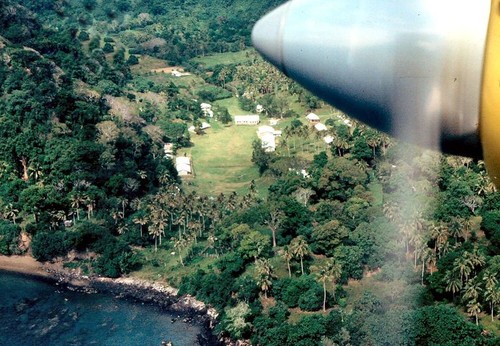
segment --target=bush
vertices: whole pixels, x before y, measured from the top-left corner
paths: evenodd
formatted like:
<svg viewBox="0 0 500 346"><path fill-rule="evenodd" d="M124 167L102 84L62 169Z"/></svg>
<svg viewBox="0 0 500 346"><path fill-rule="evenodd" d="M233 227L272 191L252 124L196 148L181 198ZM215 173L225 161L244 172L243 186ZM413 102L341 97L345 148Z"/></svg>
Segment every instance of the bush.
<svg viewBox="0 0 500 346"><path fill-rule="evenodd" d="M213 86L205 86L199 89L198 88L197 94L200 100L205 101L211 102L222 99L229 98L233 95L228 91L222 88Z"/></svg>
<svg viewBox="0 0 500 346"><path fill-rule="evenodd" d="M93 265L94 270L98 274L109 277L118 277L123 274L126 274L133 270L138 269L142 264L140 257L136 254L132 252L130 248L123 242L114 240L114 241L109 243L102 254Z"/></svg>
<svg viewBox="0 0 500 346"><path fill-rule="evenodd" d="M130 55L128 59L127 60L127 64L130 65L137 65L139 62L139 60L137 56L135 55Z"/></svg>
<svg viewBox="0 0 500 346"><path fill-rule="evenodd" d="M85 31L81 31L78 37L79 40L82 41L88 41L90 39L90 35Z"/></svg>
<svg viewBox="0 0 500 346"><path fill-rule="evenodd" d="M455 308L444 305L438 305L436 306L424 307L415 311L411 323L413 327L412 331L416 334L411 337L415 343L419 345L483 345L484 339L481 334L481 328L465 320Z"/></svg>
<svg viewBox="0 0 500 346"><path fill-rule="evenodd" d="M79 251L84 251L89 250L101 253L105 250L108 245L108 243L112 243L114 239L106 228L103 227L90 222L82 221L84 222L79 222L76 226L76 231L69 234L68 239L68 243L72 249Z"/></svg>
<svg viewBox="0 0 500 346"><path fill-rule="evenodd" d="M66 255L68 251L68 247L66 239L65 233L61 231L52 233L42 232L37 233L34 237L31 244L33 257L39 261L47 261L53 259L54 257Z"/></svg>
<svg viewBox="0 0 500 346"><path fill-rule="evenodd" d="M114 52L114 48L113 45L112 45L108 42L106 42L103 47L102 49L104 53L110 53Z"/></svg>
<svg viewBox="0 0 500 346"><path fill-rule="evenodd" d="M315 280L311 275L304 275L297 279L287 278L274 282L273 293L277 299L283 301L288 307L293 308L299 306L302 298L302 306L304 306L306 310L315 309L314 307L317 303L315 298L313 299L314 290L320 292L318 296L320 301L319 307L322 307L323 289ZM314 302L309 305L307 305L306 299L312 299ZM306 296L303 299L302 296Z"/></svg>
<svg viewBox="0 0 500 346"><path fill-rule="evenodd" d="M0 221L0 254L9 256L16 253L17 247L17 243L20 233L20 227L11 223L3 221Z"/></svg>
<svg viewBox="0 0 500 346"><path fill-rule="evenodd" d="M255 110L255 103L251 99L241 96L243 97L239 97L239 105L242 110L250 112Z"/></svg>
<svg viewBox="0 0 500 346"><path fill-rule="evenodd" d="M316 284L300 296L298 301L298 305L302 310L311 311L316 311L322 308L323 300L323 288L318 284Z"/></svg>

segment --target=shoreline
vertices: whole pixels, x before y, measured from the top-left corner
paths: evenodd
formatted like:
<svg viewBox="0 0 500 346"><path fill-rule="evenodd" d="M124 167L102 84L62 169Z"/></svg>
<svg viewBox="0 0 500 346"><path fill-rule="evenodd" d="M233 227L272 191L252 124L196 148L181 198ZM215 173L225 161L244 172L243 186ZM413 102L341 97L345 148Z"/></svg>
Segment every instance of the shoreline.
<svg viewBox="0 0 500 346"><path fill-rule="evenodd" d="M27 275L35 277L46 278L52 278L48 272L43 269L43 264L37 261L33 258L28 256L17 256L19 255L6 256L0 255L0 270Z"/></svg>
<svg viewBox="0 0 500 346"><path fill-rule="evenodd" d="M38 279L51 281L58 285L64 285L66 289L90 294L99 292L100 293L111 294L120 299L129 299L139 302L153 304L160 307L169 313L176 314L187 323L198 324L202 330L198 337L200 345L234 345L233 342L219 340L212 332L217 322L217 313L215 309L208 307L203 303L190 296L179 296L177 289L163 284L127 277L121 277L116 279L101 277L92 277L83 276L74 270L64 268L58 263L41 263L29 256L6 256L0 255L0 271L9 272L28 276Z"/></svg>

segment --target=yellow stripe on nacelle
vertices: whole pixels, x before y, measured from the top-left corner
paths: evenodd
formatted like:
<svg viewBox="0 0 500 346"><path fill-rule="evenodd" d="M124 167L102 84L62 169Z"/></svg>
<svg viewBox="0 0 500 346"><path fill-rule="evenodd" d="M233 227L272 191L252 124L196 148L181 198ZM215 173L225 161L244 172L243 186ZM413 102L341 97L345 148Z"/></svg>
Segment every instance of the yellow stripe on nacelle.
<svg viewBox="0 0 500 346"><path fill-rule="evenodd" d="M484 161L491 179L496 186L500 188L500 0L491 0L491 8L484 61L483 80L481 98L480 135L482 144Z"/></svg>

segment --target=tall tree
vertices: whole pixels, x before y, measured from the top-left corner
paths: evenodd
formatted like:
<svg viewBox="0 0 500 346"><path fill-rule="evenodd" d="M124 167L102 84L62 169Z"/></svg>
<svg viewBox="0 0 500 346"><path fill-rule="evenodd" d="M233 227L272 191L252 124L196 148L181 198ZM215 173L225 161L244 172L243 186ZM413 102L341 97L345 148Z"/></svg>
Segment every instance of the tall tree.
<svg viewBox="0 0 500 346"><path fill-rule="evenodd" d="M304 236L298 236L292 240L290 244L290 248L292 252L295 256L300 258L301 267L301 271L302 275L304 274L303 259L306 256L310 253L310 249L308 244Z"/></svg>
<svg viewBox="0 0 500 346"><path fill-rule="evenodd" d="M270 289L272 284L272 279L274 276L274 269L270 263L269 259L257 259L255 263L258 284L260 288L264 293L266 300L267 298L267 293Z"/></svg>
<svg viewBox="0 0 500 346"><path fill-rule="evenodd" d="M326 283L331 281L333 286L333 291L335 292L337 280L341 277L342 272L341 265L333 259L330 259L328 262L321 266L317 267L313 267L311 268L318 282L322 283L323 287L323 311L326 311L327 291L326 287Z"/></svg>
<svg viewBox="0 0 500 346"><path fill-rule="evenodd" d="M290 262L293 257L293 253L292 252L287 245L282 249L281 254L281 255L285 260L287 264L288 274L291 279L291 271Z"/></svg>
<svg viewBox="0 0 500 346"><path fill-rule="evenodd" d="M265 222L268 226L270 229L272 233L272 245L274 249L277 246L276 239L276 234L282 222L284 215L282 211L275 207L271 206L269 213L269 217Z"/></svg>
<svg viewBox="0 0 500 346"><path fill-rule="evenodd" d="M500 288L498 284L497 274L488 270L484 272L483 281L485 284L485 289L484 298L489 304L491 316L491 321L494 322L494 313L496 305L500 304Z"/></svg>

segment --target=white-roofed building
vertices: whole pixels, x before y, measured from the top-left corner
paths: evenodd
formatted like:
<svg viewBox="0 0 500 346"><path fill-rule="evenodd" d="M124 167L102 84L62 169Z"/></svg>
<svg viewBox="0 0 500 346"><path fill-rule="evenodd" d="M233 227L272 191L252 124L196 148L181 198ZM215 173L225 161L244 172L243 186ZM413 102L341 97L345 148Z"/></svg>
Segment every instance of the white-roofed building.
<svg viewBox="0 0 500 346"><path fill-rule="evenodd" d="M183 176L190 175L192 174L192 170L190 158L185 156L181 156L176 158L176 162L175 166L179 176Z"/></svg>
<svg viewBox="0 0 500 346"><path fill-rule="evenodd" d="M172 143L165 143L164 145L164 149L165 157L168 158L173 158L174 154L174 144Z"/></svg>
<svg viewBox="0 0 500 346"><path fill-rule="evenodd" d="M205 117L207 117L207 116L212 118L214 115L213 111L212 110L212 105L211 105L207 103L202 103L201 102L200 107Z"/></svg>
<svg viewBox="0 0 500 346"><path fill-rule="evenodd" d="M211 125L206 122L202 122L200 129L203 130L207 129L211 127Z"/></svg>
<svg viewBox="0 0 500 346"><path fill-rule="evenodd" d="M173 69L171 72L171 75L175 77L179 77L188 76L191 74L187 72L182 71L184 70Z"/></svg>
<svg viewBox="0 0 500 346"><path fill-rule="evenodd" d="M318 131L326 131L327 129L326 125L325 125L321 123L318 123L314 125L314 128Z"/></svg>
<svg viewBox="0 0 500 346"><path fill-rule="evenodd" d="M269 133L274 134L275 131L273 127L265 125L264 126L260 126L257 131L257 134L260 138L261 134Z"/></svg>
<svg viewBox="0 0 500 346"><path fill-rule="evenodd" d="M330 144L334 141L334 137L330 135L326 135L328 136L323 137L323 139L326 144Z"/></svg>
<svg viewBox="0 0 500 346"><path fill-rule="evenodd" d="M278 131L274 129L274 128L270 126L264 125L265 126L260 126L257 131L257 135L260 140L261 140L262 144L262 148L264 148L266 152L271 152L275 151L276 147L276 137L281 136L282 131Z"/></svg>
<svg viewBox="0 0 500 346"><path fill-rule="evenodd" d="M276 142L275 137L273 133L265 133L260 137L259 138L261 139L262 147L266 152L274 152L276 149Z"/></svg>
<svg viewBox="0 0 500 346"><path fill-rule="evenodd" d="M256 125L260 123L260 116L258 115L238 115L234 116L234 121L235 125Z"/></svg>
<svg viewBox="0 0 500 346"><path fill-rule="evenodd" d="M307 120L311 123L319 123L320 119L319 116L314 113L310 112L312 113L310 113L306 116Z"/></svg>

